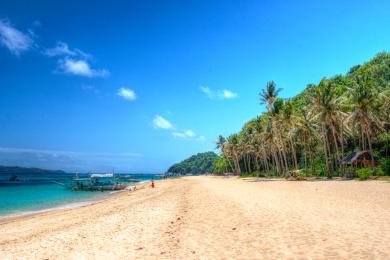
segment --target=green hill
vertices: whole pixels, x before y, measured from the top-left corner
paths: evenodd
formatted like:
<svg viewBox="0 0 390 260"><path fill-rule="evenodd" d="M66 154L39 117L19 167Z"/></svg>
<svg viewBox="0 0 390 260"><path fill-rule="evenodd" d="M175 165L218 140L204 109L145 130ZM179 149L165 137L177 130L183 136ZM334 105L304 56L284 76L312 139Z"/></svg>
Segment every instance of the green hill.
<svg viewBox="0 0 390 260"><path fill-rule="evenodd" d="M201 174L209 172L212 172L213 168L213 163L216 158L218 158L218 155L213 152L207 152L203 153L199 153L188 158L179 163L175 164L169 168L167 172L171 173L180 174Z"/></svg>

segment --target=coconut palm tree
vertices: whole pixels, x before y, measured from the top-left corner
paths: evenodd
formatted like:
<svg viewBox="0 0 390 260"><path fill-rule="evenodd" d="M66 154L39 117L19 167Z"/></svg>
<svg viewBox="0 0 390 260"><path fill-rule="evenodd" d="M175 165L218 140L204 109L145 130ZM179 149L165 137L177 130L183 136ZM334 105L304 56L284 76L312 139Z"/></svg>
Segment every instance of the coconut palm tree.
<svg viewBox="0 0 390 260"><path fill-rule="evenodd" d="M351 113L348 120L353 127L358 130L360 139L361 149L366 151L367 145L371 155L371 159L372 167L374 164L373 151L372 144L372 140L376 130L380 130L383 129L380 118L378 102L378 91L372 83L371 78L368 71L364 71L355 78L353 86L349 90L348 94L350 103Z"/></svg>
<svg viewBox="0 0 390 260"><path fill-rule="evenodd" d="M336 91L336 87L328 80L324 78L317 87L312 88L310 94L311 102L311 106L309 109L311 116L312 120L319 123L320 127L322 138L326 169L328 178L332 178L332 174L336 161L339 155L338 147L337 128L338 116L340 100L337 100ZM331 151L332 145L330 139L332 139L330 136L334 137L333 138L333 146L335 151L332 153ZM334 156L333 161L331 159L333 153Z"/></svg>
<svg viewBox="0 0 390 260"><path fill-rule="evenodd" d="M260 98L260 103L262 104L266 104L269 112L272 110L272 107L277 98L277 97L279 93L282 89L281 88L277 88L275 82L273 81L269 81L271 82L268 82L265 89L262 89L260 93L259 92Z"/></svg>
<svg viewBox="0 0 390 260"><path fill-rule="evenodd" d="M219 136L216 143L216 149L220 149L220 151L221 155L226 157L226 161L227 160L229 165L232 170L234 169L231 164L231 161L229 160L225 150L226 140L224 136L220 135Z"/></svg>
<svg viewBox="0 0 390 260"><path fill-rule="evenodd" d="M239 139L237 134L232 134L234 135L230 135L227 139L228 143L228 153L230 158L232 158L234 165L235 169L235 173L239 175L241 174L240 161L240 156Z"/></svg>

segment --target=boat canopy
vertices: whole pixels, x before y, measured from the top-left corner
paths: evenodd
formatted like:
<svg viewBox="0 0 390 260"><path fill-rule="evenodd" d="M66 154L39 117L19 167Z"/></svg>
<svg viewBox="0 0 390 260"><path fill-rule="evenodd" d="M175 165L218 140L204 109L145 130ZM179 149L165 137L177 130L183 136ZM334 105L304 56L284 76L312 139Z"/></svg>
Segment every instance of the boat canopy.
<svg viewBox="0 0 390 260"><path fill-rule="evenodd" d="M89 177L94 178L113 178L114 176L114 174L110 173L108 174L91 174L91 176Z"/></svg>

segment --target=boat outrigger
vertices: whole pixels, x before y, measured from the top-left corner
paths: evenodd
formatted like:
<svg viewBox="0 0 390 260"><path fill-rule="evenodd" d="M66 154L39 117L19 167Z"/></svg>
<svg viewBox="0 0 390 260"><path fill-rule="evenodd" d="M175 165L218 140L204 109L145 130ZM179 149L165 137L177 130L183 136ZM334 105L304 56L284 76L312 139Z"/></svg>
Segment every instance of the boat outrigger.
<svg viewBox="0 0 390 260"><path fill-rule="evenodd" d="M116 177L114 173L107 174L90 174L89 177L81 178L76 175L72 180L70 184L70 189L75 190L103 191L104 190L122 190L126 188L132 180L123 181L120 177Z"/></svg>

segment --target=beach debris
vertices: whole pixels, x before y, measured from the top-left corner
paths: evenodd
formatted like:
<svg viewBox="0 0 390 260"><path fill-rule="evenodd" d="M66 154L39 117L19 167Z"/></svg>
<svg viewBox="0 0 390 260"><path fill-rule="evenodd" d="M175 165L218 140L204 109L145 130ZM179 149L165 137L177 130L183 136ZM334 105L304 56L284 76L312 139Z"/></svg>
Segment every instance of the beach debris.
<svg viewBox="0 0 390 260"><path fill-rule="evenodd" d="M144 247L140 247L135 250L142 250L143 248Z"/></svg>
<svg viewBox="0 0 390 260"><path fill-rule="evenodd" d="M291 176L286 179L289 181L302 181L306 180L306 178L302 176Z"/></svg>
<svg viewBox="0 0 390 260"><path fill-rule="evenodd" d="M177 220L181 220L180 216L179 218L178 216Z"/></svg>
<svg viewBox="0 0 390 260"><path fill-rule="evenodd" d="M197 252L195 251L190 251L193 253L191 254L195 254Z"/></svg>
<svg viewBox="0 0 390 260"><path fill-rule="evenodd" d="M236 230L235 226L233 229L232 227L232 230Z"/></svg>

